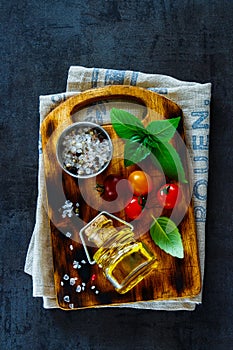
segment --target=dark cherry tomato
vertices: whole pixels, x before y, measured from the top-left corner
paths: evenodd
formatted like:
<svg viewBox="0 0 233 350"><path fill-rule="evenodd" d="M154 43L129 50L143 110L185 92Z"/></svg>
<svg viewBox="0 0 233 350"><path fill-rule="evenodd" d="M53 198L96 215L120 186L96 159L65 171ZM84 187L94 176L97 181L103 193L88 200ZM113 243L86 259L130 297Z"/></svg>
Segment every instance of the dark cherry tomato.
<svg viewBox="0 0 233 350"><path fill-rule="evenodd" d="M133 193L137 196L141 196L146 195L152 190L152 180L150 176L146 173L142 171L136 170L131 173L128 178L129 184Z"/></svg>
<svg viewBox="0 0 233 350"><path fill-rule="evenodd" d="M118 196L117 189L117 185L119 181L123 179L123 178L121 175L111 174L104 179L103 185L99 185L99 184L96 185L96 189L100 192L103 199L107 201L114 201Z"/></svg>
<svg viewBox="0 0 233 350"><path fill-rule="evenodd" d="M133 220L138 219L140 215L142 212L143 207L141 201L140 197L133 196L133 197L130 201L125 208L125 212L128 218Z"/></svg>
<svg viewBox="0 0 233 350"><path fill-rule="evenodd" d="M180 196L180 189L178 185L177 184L169 183L171 184L166 184L161 187L157 193L157 199L159 203L161 206L162 207L166 209L173 209L178 202L179 202Z"/></svg>

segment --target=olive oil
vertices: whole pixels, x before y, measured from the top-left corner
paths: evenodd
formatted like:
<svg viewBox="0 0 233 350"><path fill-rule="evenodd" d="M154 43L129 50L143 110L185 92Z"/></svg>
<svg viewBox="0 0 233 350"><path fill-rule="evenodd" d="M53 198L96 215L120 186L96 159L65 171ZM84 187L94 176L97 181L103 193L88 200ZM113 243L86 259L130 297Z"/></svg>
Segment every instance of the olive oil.
<svg viewBox="0 0 233 350"><path fill-rule="evenodd" d="M119 228L113 227L113 221L107 218L103 215L98 217L97 223L96 221L84 232L87 234L89 241L94 242L99 249L97 251L94 255L94 260L103 271L104 275L112 284L116 290L121 294L126 293L142 280L156 265L157 261L155 257L147 248L143 243L135 240L134 234L130 227Z"/></svg>

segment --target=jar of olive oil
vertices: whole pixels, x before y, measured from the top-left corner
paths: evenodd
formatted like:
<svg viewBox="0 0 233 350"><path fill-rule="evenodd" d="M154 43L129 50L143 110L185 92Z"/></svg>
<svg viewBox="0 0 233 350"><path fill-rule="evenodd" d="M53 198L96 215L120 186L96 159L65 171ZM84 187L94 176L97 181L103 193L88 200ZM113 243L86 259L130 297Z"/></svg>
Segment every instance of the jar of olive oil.
<svg viewBox="0 0 233 350"><path fill-rule="evenodd" d="M142 280L157 264L157 259L142 242L136 241L132 230L133 226L107 212L102 212L87 225L85 226L84 231L88 239L88 241L94 243L98 248L93 257L94 260L103 271L103 272L106 277L120 294L126 293ZM120 226L115 227L112 219L125 224Z"/></svg>

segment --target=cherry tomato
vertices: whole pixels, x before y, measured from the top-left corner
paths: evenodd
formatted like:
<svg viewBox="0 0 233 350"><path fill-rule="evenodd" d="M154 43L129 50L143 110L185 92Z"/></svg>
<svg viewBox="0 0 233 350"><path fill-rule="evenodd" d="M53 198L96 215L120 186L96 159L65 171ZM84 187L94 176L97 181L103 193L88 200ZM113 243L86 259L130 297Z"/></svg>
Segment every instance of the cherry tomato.
<svg viewBox="0 0 233 350"><path fill-rule="evenodd" d="M121 175L111 174L104 179L103 185L96 184L96 190L100 192L102 197L107 201L114 201L118 196L117 190L116 188L119 181L123 179L123 178Z"/></svg>
<svg viewBox="0 0 233 350"><path fill-rule="evenodd" d="M163 208L168 209L173 209L176 204L179 201L180 197L180 190L178 185L174 184L170 183L172 184L166 184L161 187L157 193L157 198L159 203Z"/></svg>
<svg viewBox="0 0 233 350"><path fill-rule="evenodd" d="M138 170L133 172L129 175L128 179L132 192L137 196L142 196L148 194L152 189L152 180L150 176L146 173Z"/></svg>
<svg viewBox="0 0 233 350"><path fill-rule="evenodd" d="M140 197L133 196L133 197L130 201L125 208L125 212L128 217L128 218L133 220L138 219L142 211L143 207L140 202Z"/></svg>

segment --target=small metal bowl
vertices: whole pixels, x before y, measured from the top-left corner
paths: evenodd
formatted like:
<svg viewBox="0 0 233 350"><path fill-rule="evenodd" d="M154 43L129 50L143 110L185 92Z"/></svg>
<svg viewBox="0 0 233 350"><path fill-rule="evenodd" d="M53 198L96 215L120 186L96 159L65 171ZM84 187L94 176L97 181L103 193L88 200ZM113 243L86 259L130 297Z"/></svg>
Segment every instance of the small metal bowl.
<svg viewBox="0 0 233 350"><path fill-rule="evenodd" d="M61 134L58 139L56 150L56 155L59 164L64 171L75 178L90 178L98 175L106 169L112 159L113 147L111 139L109 135L104 128L97 124L89 122L77 122L67 127ZM106 152L102 154L103 158L102 160L100 153L100 147L106 148ZM94 146L90 149L89 145ZM102 162L100 163L100 158Z"/></svg>

